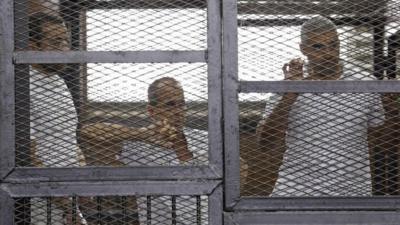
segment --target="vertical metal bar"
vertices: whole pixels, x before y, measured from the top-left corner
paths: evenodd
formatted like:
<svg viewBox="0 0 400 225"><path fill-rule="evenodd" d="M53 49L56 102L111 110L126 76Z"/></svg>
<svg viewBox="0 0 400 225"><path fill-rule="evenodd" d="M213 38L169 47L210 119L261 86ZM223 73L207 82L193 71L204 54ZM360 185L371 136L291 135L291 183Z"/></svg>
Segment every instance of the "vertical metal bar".
<svg viewBox="0 0 400 225"><path fill-rule="evenodd" d="M72 210L72 223L73 225L77 224L78 213L77 212L77 197L74 195L72 198L72 204L71 202Z"/></svg>
<svg viewBox="0 0 400 225"><path fill-rule="evenodd" d="M126 196L122 196L121 198L122 204L122 209L123 219L123 223L124 225L128 224L128 215L127 211L128 205L127 197Z"/></svg>
<svg viewBox="0 0 400 225"><path fill-rule="evenodd" d="M12 62L12 58L14 49L14 43L13 0L2 0L0 3L0 97L0 150L1 154L0 161L0 180L2 180L12 169L15 165L15 128L14 123L15 119L14 104L15 99L14 86L14 67Z"/></svg>
<svg viewBox="0 0 400 225"><path fill-rule="evenodd" d="M177 223L176 205L176 197L175 195L171 197L171 203L172 203L171 205L172 209L171 211L172 225L176 225Z"/></svg>
<svg viewBox="0 0 400 225"><path fill-rule="evenodd" d="M376 18L373 22L373 39L374 71L374 76L378 79L380 80L384 78L385 64L384 45L385 47L385 27L386 19L383 17L379 17L381 18Z"/></svg>
<svg viewBox="0 0 400 225"><path fill-rule="evenodd" d="M52 199L51 197L47 197L46 200L47 204L46 205L46 217L47 215L46 222L47 220L46 224L48 225L51 225L52 224L51 220L52 210Z"/></svg>
<svg viewBox="0 0 400 225"><path fill-rule="evenodd" d="M202 216L201 209L201 196L195 196L196 198L196 223L197 225L201 225L202 222L201 217Z"/></svg>
<svg viewBox="0 0 400 225"><path fill-rule="evenodd" d="M13 164L20 166L26 166L30 164L30 123L29 116L30 118L29 81L29 65L20 65L15 68L11 67L12 71L8 71L8 76L11 76L12 82L8 86L9 88L13 88L12 96L14 97L13 102L14 105L12 115L15 121L13 127L9 130L15 135L11 141L1 143L8 143L13 145ZM10 27L8 32L12 32L10 38L15 38L15 43L10 42L8 46L12 52L15 49L20 50L27 49L29 36L28 17L28 0L15 0L14 2L10 0L0 2L9 2L11 8L0 7L3 10L7 10L6 14L1 11L1 15L7 15L11 13L11 16L6 20L11 20L14 26ZM17 203L21 205L21 217L23 218L18 225L26 225L31 223L31 205L30 198L20 198ZM2 125L0 130L4 130L4 126ZM2 86L0 90L4 90ZM14 4L14 9L11 7ZM9 60L12 59L10 55ZM18 131L17 135L14 134Z"/></svg>
<svg viewBox="0 0 400 225"><path fill-rule="evenodd" d="M222 185L219 185L212 193L209 197L208 206L209 204L208 211L208 224L212 225L217 224L224 224L223 221L223 200Z"/></svg>
<svg viewBox="0 0 400 225"><path fill-rule="evenodd" d="M29 78L29 65L19 65L15 67L15 129L16 135L15 140L16 152L15 154L16 166L31 166L30 151L30 101ZM15 0L15 16L14 20L15 24L15 50L27 50L29 37L28 13L27 0Z"/></svg>
<svg viewBox="0 0 400 225"><path fill-rule="evenodd" d="M221 63L222 63L221 52L222 47L221 40L221 12L220 8L221 2L220 0L208 0L208 7L207 11L208 23L207 37L208 75L208 113L209 147L210 164L214 167L213 169L222 177L223 166L222 165L222 154L223 148L222 133L222 85L221 72L222 68Z"/></svg>
<svg viewBox="0 0 400 225"><path fill-rule="evenodd" d="M145 196L147 197L146 206L147 218L146 222L147 220L147 225L151 225L152 217L152 211L151 207L152 209L151 202L151 196Z"/></svg>
<svg viewBox="0 0 400 225"><path fill-rule="evenodd" d="M224 129L225 169L225 203L228 208L232 207L240 196L239 153L239 113L237 93L238 93L238 48L237 25L237 7L236 0L223 0L223 44L224 42L223 51L223 98L224 102L223 106L224 110Z"/></svg>
<svg viewBox="0 0 400 225"><path fill-rule="evenodd" d="M102 198L100 197L96 197L97 211L97 224L103 224L102 221Z"/></svg>
<svg viewBox="0 0 400 225"><path fill-rule="evenodd" d="M14 224L14 213L15 207L13 199L8 195L8 193L0 189L0 205L1 203L0 210L0 225L7 225ZM1 3L0 5L1 7Z"/></svg>

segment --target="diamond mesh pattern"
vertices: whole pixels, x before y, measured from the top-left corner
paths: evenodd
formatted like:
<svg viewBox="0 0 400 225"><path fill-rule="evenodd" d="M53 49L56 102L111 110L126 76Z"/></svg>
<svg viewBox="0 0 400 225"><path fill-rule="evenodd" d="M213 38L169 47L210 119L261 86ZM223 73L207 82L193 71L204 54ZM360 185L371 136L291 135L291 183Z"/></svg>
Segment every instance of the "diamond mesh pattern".
<svg viewBox="0 0 400 225"><path fill-rule="evenodd" d="M201 0L189 1L178 0L168 1L155 0L147 1L65 1L61 0L59 4L52 0L38 0L36 1L29 1L29 5L25 5L23 1L16 1L15 7L17 16L15 21L16 27L16 47L18 50L29 49L27 44L29 35L25 28L26 24L26 20L21 16L27 13L33 15L39 12L52 15L63 17L67 23L72 33L72 44L76 49L92 51L131 51L154 50L205 50L207 43L207 18L206 1Z"/></svg>
<svg viewBox="0 0 400 225"><path fill-rule="evenodd" d="M17 166L52 167L105 166L122 166L203 165L208 163L207 104L207 63L163 63L119 64L105 63L76 65L56 64L20 65L16 68L17 155L16 155ZM70 1L41 0L28 2L16 1L15 6L15 46L16 50L53 51L81 50L86 51L117 51L206 50L207 28L207 18L206 1ZM149 102L147 90L152 83L164 77L172 77L169 81L162 85L158 84L152 92L152 106Z"/></svg>
<svg viewBox="0 0 400 225"><path fill-rule="evenodd" d="M70 65L62 69L78 76L71 79L66 72L62 77L54 73L48 76L36 69L42 67L30 66L30 93L23 89L27 68L21 66L15 71L22 76L16 81L22 87L16 91L21 106L16 108L19 115L16 133L20 138L18 147L17 160L19 166L72 167L88 165L119 166L179 165L189 160L189 165L203 165L208 163L207 107L207 84L206 77L207 65L198 63L178 63L174 64L90 64L86 67ZM47 65L45 69L57 71L58 64L51 66ZM150 104L148 97L148 88L154 83L151 93ZM83 74L83 68L87 68L87 73L79 78L79 74ZM23 138L27 131L30 137ZM26 121L30 122L28 127Z"/></svg>
<svg viewBox="0 0 400 225"><path fill-rule="evenodd" d="M187 224L208 224L208 200L207 196L107 196L105 197L61 197L31 198L15 199L15 223L19 224L23 222L35 224L82 224L91 225L98 224L111 225L124 224L128 225L149 224L176 224L180 225Z"/></svg>
<svg viewBox="0 0 400 225"><path fill-rule="evenodd" d="M245 184L241 191L244 196L298 197L313 196L351 196L398 195L398 160L399 148L398 127L400 123L398 116L399 98L397 94L351 93L335 94L331 93L305 94L248 93L239 95L240 117L240 141L241 157L248 162L249 168ZM253 81L300 80L358 80L395 79L398 53L398 23L397 19L399 3L395 1L365 1L361 0L331 1L283 1L238 1L238 36L239 80ZM336 28L320 20L316 23L308 22L319 16L324 16L335 24ZM336 29L338 35L323 33ZM303 36L301 36L302 25L307 22L311 25L303 28Z"/></svg>
<svg viewBox="0 0 400 225"><path fill-rule="evenodd" d="M375 193L397 194L398 169L397 162L398 152L397 148L399 141L397 134L399 124L397 118L399 108L398 95L388 94L381 95L370 93L357 94L353 93L329 93L313 94L306 93L296 95L294 102L289 102L283 95L273 94L268 98L244 97L253 101L243 102L240 107L241 149L241 154L249 163L249 172L242 195L255 195L279 197L300 196L369 196ZM281 108L280 113L276 114L279 102Z"/></svg>

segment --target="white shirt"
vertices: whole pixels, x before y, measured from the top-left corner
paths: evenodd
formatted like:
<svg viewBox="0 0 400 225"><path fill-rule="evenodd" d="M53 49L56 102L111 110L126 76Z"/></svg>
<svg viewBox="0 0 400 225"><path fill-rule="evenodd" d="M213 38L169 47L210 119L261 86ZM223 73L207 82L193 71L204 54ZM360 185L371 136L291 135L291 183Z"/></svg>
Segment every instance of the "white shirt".
<svg viewBox="0 0 400 225"><path fill-rule="evenodd" d="M156 146L142 142L137 142L127 141L123 143L122 152L119 159L127 165L132 166L174 166L181 165L176 155L175 151ZM151 196L151 223L147 219L147 204L148 202L146 197L139 197L137 198L139 210L139 220L141 225L149 224L154 224L172 225L172 196ZM193 159L187 164L192 165L208 165L208 133L205 131L186 128L183 130L187 140L189 150L193 153ZM195 196L176 196L176 224L181 225L196 224L197 208L197 201ZM201 196L201 205L200 209L202 217L202 224L208 224L208 204L206 196Z"/></svg>
<svg viewBox="0 0 400 225"><path fill-rule="evenodd" d="M46 75L34 69L30 68L30 131L31 139L36 142L35 150L37 158L47 167L60 167L79 166L78 156L82 156L79 148L77 144L76 133L76 128L78 123L77 114L70 91L62 78L55 74ZM31 223L35 225L45 225L47 220L47 203L44 199L36 198L31 198ZM51 212L52 224L64 224L63 213L61 209L53 205Z"/></svg>
<svg viewBox="0 0 400 225"><path fill-rule="evenodd" d="M366 196L371 195L371 181L369 155L367 136L368 127L374 127L382 124L384 120L384 112L379 94L369 93L321 93L317 94L303 93L298 96L289 113L288 128L286 134L286 149L282 164L279 170L279 176L271 196ZM270 115L282 96L275 95L271 97L272 101L267 103L265 116ZM347 80L352 76L344 74Z"/></svg>
<svg viewBox="0 0 400 225"><path fill-rule="evenodd" d="M30 115L31 139L34 139L36 143L36 153L41 162L47 167L64 167L79 166L78 161L80 150L77 144L76 130L78 122L77 114L70 91L62 78L55 74L47 75L31 68L30 73Z"/></svg>

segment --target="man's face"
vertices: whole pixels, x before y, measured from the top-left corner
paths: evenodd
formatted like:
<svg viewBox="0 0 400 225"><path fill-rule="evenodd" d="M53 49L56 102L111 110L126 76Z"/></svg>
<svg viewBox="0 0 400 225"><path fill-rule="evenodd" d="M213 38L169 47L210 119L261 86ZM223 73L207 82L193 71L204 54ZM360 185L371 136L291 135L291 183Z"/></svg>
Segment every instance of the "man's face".
<svg viewBox="0 0 400 225"><path fill-rule="evenodd" d="M320 74L333 75L337 73L337 67L339 63L339 59L340 51L339 52L340 45L337 33L336 31L328 31L328 32L309 34L306 43L301 43L301 49L303 53L308 59L316 73Z"/></svg>
<svg viewBox="0 0 400 225"><path fill-rule="evenodd" d="M67 29L64 24L60 24L49 22L44 22L42 29L42 40L33 44L33 46L31 46L32 50L41 51L66 51L70 50L69 43L69 38L68 34ZM52 73L61 72L67 66L64 64L42 64L37 67L41 67L45 72Z"/></svg>
<svg viewBox="0 0 400 225"><path fill-rule="evenodd" d="M163 120L167 119L170 124L175 127L179 130L182 130L185 123L185 114L186 108L183 90L179 84L169 81L159 83L157 91L158 95L157 104L154 106L149 106L149 111L154 119L159 120Z"/></svg>

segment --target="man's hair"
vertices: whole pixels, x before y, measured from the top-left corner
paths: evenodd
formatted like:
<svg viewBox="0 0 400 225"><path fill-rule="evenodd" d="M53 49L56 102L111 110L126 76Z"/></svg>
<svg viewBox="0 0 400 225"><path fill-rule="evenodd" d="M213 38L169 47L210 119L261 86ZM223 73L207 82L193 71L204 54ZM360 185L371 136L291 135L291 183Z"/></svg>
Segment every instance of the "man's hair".
<svg viewBox="0 0 400 225"><path fill-rule="evenodd" d="M301 28L301 43L304 44L307 42L309 34L320 34L326 32L332 31L337 32L337 28L335 24L329 19L325 17L321 16L317 16L317 17L312 18L304 23L303 24Z"/></svg>
<svg viewBox="0 0 400 225"><path fill-rule="evenodd" d="M180 83L175 79L171 77L164 77L156 80L151 83L148 88L148 97L149 105L154 106L158 105L159 97L162 94L160 88L160 84L163 83L167 84L168 85L179 85Z"/></svg>
<svg viewBox="0 0 400 225"><path fill-rule="evenodd" d="M43 26L45 23L49 23L58 24L64 25L64 22L62 18L44 13L42 12L38 12L40 13L36 13L29 16L29 40L32 42L38 42L42 41L43 37Z"/></svg>

